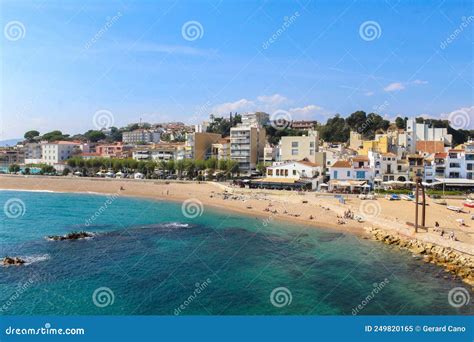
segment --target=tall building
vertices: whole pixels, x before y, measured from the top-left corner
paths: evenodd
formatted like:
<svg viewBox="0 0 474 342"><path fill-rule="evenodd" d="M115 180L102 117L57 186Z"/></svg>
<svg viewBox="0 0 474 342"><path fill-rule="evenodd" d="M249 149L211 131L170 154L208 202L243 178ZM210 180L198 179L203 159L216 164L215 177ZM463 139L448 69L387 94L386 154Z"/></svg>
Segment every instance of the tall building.
<svg viewBox="0 0 474 342"><path fill-rule="evenodd" d="M143 129L138 129L136 130L127 132L123 132L122 137L122 139L123 143L128 144L138 144L158 142L160 141L160 132L156 131L149 130Z"/></svg>
<svg viewBox="0 0 474 342"><path fill-rule="evenodd" d="M242 173L249 173L253 170L255 170L259 159L263 158L265 144L266 142L266 130L257 126L251 126L241 125L236 127L232 127L230 131L231 155L231 159L237 161L239 164L239 168Z"/></svg>

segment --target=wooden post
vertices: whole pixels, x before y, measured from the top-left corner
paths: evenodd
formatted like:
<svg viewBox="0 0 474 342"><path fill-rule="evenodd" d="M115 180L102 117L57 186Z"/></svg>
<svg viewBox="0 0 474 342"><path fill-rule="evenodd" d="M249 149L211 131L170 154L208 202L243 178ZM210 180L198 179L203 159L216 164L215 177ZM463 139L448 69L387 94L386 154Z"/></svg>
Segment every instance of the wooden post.
<svg viewBox="0 0 474 342"><path fill-rule="evenodd" d="M424 228L426 227L425 223L426 213L426 205L425 190L423 185L421 182L421 178L420 180L422 196L422 227Z"/></svg>
<svg viewBox="0 0 474 342"><path fill-rule="evenodd" d="M416 206L415 213L415 233L418 233L418 208L419 202L418 204L419 188L418 178L416 181L415 204Z"/></svg>

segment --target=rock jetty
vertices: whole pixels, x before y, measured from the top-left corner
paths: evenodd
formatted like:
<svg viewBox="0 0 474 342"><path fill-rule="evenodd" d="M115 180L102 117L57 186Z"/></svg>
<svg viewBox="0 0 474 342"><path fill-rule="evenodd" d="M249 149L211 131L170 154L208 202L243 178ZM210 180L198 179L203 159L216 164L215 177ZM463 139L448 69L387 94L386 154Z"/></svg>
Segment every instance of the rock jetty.
<svg viewBox="0 0 474 342"><path fill-rule="evenodd" d="M450 248L424 242L411 238L397 234L389 233L379 228L369 227L371 228L366 228L373 238L386 244L397 246L402 249L405 249L416 255L422 256L424 262L435 264L442 267L451 274L460 278L474 290L474 257L457 251Z"/></svg>

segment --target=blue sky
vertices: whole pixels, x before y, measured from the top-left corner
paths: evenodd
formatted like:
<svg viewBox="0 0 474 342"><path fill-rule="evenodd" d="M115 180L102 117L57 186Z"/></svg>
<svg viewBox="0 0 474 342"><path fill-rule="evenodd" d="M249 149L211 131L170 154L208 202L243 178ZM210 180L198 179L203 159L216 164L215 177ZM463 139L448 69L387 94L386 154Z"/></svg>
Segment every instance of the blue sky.
<svg viewBox="0 0 474 342"><path fill-rule="evenodd" d="M206 119L209 113L228 115L229 111L288 111L294 119L313 119L325 121L328 116L338 113L345 116L357 110L374 111L387 117L423 115L446 118L452 112L461 109L473 116L473 41L474 11L471 1L168 1L29 1L7 0L1 2L1 24L3 31L0 54L2 69L0 140L21 137L28 129L39 129L42 133L54 129L74 134L94 127L94 114L100 110L109 110L114 126L120 126L142 119L149 122L180 121L191 123ZM188 33L182 31L187 22L192 27ZM199 34L192 36L193 24Z"/></svg>

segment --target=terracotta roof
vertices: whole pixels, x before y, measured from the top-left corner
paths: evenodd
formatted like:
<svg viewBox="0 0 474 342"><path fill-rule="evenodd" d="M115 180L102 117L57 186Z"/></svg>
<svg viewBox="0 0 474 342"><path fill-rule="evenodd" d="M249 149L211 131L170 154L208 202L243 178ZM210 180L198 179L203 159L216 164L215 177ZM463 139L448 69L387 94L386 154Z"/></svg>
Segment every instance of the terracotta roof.
<svg viewBox="0 0 474 342"><path fill-rule="evenodd" d="M297 162L303 164L305 164L303 165L314 167L319 167L320 165L320 164L315 163L305 160L301 160L299 161Z"/></svg>
<svg viewBox="0 0 474 342"><path fill-rule="evenodd" d="M443 153L445 152L441 153L435 153L435 158L445 158L447 157L447 153Z"/></svg>
<svg viewBox="0 0 474 342"><path fill-rule="evenodd" d="M382 156L391 157L395 157L397 156L393 153L389 153L391 152L387 153L383 153L381 154Z"/></svg>
<svg viewBox="0 0 474 342"><path fill-rule="evenodd" d="M369 158L365 156L356 156L352 158L352 161L369 161Z"/></svg>
<svg viewBox="0 0 474 342"><path fill-rule="evenodd" d="M332 167L339 168L351 168L351 166L352 166L350 162L346 160L337 160L332 166Z"/></svg>
<svg viewBox="0 0 474 342"><path fill-rule="evenodd" d="M464 152L464 150L462 149L451 149L447 152Z"/></svg>

